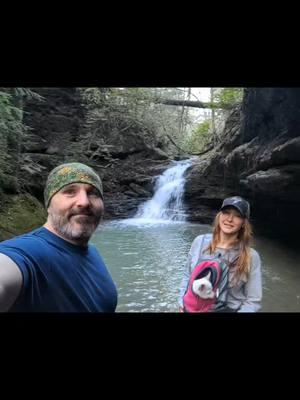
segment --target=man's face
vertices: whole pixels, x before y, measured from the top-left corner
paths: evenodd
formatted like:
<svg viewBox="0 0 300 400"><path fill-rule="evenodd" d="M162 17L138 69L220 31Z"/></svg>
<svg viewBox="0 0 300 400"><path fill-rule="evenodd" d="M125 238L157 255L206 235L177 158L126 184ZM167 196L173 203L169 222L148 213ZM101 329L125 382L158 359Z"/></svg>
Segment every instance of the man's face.
<svg viewBox="0 0 300 400"><path fill-rule="evenodd" d="M97 227L104 212L104 205L98 190L93 185L82 183L73 183L64 187L52 197L48 210L48 222L55 232L67 240L77 244L86 244Z"/></svg>

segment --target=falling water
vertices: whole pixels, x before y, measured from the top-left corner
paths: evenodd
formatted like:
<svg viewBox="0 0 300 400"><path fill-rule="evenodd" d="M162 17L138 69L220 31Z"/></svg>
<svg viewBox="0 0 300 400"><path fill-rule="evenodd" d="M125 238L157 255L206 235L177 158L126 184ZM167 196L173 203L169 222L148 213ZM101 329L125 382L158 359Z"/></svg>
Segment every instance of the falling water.
<svg viewBox="0 0 300 400"><path fill-rule="evenodd" d="M184 191L184 187L185 181L184 174L187 169L192 163L191 159L182 161L174 162L175 164L158 177L156 181L154 190L155 192L153 198L142 204L139 208L135 217L139 219L150 220L179 221L185 221L185 216L182 199Z"/></svg>

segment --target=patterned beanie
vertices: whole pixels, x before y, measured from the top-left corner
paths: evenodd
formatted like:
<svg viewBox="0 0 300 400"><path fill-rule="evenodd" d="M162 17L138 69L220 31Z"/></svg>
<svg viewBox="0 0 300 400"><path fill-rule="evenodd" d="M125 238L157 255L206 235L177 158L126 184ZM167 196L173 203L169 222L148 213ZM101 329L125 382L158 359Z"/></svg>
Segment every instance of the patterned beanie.
<svg viewBox="0 0 300 400"><path fill-rule="evenodd" d="M72 183L85 183L93 185L99 192L103 200L103 191L102 182L100 178L94 170L86 165L81 163L67 163L59 166L53 169L50 173L47 179L44 191L44 197L45 207L48 208L51 198L55 194L65 186Z"/></svg>

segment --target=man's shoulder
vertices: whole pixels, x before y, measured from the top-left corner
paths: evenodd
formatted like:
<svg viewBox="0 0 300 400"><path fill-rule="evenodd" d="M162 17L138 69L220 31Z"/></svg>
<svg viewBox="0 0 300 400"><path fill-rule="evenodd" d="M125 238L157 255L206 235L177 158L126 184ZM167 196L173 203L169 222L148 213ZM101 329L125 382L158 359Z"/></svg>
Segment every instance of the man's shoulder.
<svg viewBox="0 0 300 400"><path fill-rule="evenodd" d="M41 244L42 243L41 236L42 228L38 228L34 230L12 238L4 241L0 243L0 252L5 249L15 249L20 248L20 249L24 248L24 249L29 247L30 248L32 247L38 249L37 243Z"/></svg>
<svg viewBox="0 0 300 400"><path fill-rule="evenodd" d="M103 262L104 264L104 261L102 257L101 252L99 250L94 244L90 243L88 245L88 252L91 257L100 259L102 263Z"/></svg>

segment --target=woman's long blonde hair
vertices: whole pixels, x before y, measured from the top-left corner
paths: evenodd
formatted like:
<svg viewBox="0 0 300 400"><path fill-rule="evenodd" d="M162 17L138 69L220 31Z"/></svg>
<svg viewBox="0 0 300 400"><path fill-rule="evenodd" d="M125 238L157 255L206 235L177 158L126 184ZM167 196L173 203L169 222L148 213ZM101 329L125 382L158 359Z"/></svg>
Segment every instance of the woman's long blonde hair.
<svg viewBox="0 0 300 400"><path fill-rule="evenodd" d="M236 272L239 278L244 274L245 274L247 280L249 276L251 259L250 246L251 241L253 232L252 227L248 219L245 217L243 225L238 233L238 237L240 248L240 254L236 262L237 268ZM210 244L207 249L211 255L215 251L218 244L220 240L220 230L219 221L221 213L220 211L216 216L213 225L213 230L212 234L213 234L212 240Z"/></svg>

